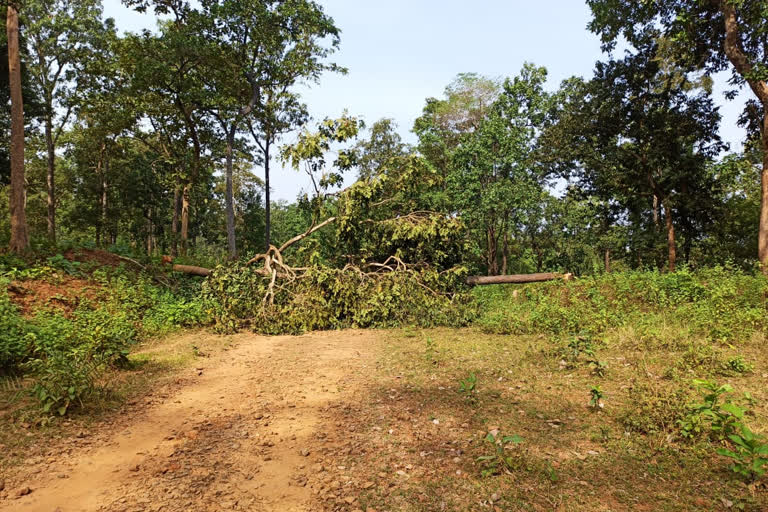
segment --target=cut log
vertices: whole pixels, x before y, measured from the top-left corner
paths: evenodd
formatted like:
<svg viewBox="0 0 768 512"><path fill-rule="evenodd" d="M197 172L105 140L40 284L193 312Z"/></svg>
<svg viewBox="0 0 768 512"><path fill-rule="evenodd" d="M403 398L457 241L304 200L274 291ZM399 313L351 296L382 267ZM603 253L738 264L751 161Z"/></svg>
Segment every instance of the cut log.
<svg viewBox="0 0 768 512"><path fill-rule="evenodd" d="M206 268L194 266L182 265L173 265L172 269L175 272L179 272L187 274L205 277L210 276L211 270Z"/></svg>
<svg viewBox="0 0 768 512"><path fill-rule="evenodd" d="M466 279L466 284L476 286L498 284L519 284L559 280L569 281L574 278L572 274L548 273L540 273L536 274L501 275L497 276L471 276Z"/></svg>

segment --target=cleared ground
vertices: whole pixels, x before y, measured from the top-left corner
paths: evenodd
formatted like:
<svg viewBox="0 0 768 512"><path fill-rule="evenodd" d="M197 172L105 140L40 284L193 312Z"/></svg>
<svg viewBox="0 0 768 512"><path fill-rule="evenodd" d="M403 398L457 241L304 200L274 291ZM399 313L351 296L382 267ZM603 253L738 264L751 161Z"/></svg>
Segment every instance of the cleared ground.
<svg viewBox="0 0 768 512"><path fill-rule="evenodd" d="M632 346L632 332L616 333L610 344L597 346L603 377L587 361L542 337L494 336L474 330L405 330L389 331L349 331L270 337L241 334L228 339L199 332L165 340L161 346L210 351L209 357L197 357L151 395L129 403L120 414L67 437L46 439L44 446L35 445L20 463L1 469L5 483L0 495L0 511L158 510L351 511L664 510L768 510L768 492L763 481L747 485L734 476L709 443L689 443L670 435L675 411L697 395L690 389L685 347L663 349ZM749 424L764 432L767 398L765 345L756 339L741 351L754 370L725 379L740 391L750 391L756 402ZM508 466L485 467L478 457L493 455L497 449L485 439L489 432L502 436L521 436L503 450ZM589 408L591 386L602 387L604 408ZM141 360L156 358L162 351L156 346L134 356ZM663 376L676 367L686 375ZM637 428L659 429L644 435Z"/></svg>

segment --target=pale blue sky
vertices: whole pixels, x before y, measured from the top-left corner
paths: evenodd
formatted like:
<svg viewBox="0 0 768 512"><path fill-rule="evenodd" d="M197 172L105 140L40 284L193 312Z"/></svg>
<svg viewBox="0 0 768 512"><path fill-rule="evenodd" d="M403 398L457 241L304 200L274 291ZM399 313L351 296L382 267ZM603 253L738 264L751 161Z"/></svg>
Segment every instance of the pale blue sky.
<svg viewBox="0 0 768 512"><path fill-rule="evenodd" d="M585 29L589 19L589 9L582 0L540 0L536 2L524 2L520 0L479 0L472 2L453 0L318 0L341 30L341 47L332 60L349 69L349 75L326 75L318 85L302 89L302 94L314 118L337 117L346 108L350 114L361 116L369 124L383 117L394 118L405 141L413 142L411 131L414 119L419 116L426 98L440 96L445 87L458 73L473 72L496 77L514 76L526 60L549 69L549 88L556 89L561 80L574 75L590 77L595 61L602 57L598 39ZM105 0L105 14L115 18L118 29L132 31L155 27L153 14L139 14L126 8L117 0ZM303 176L289 169L276 168L273 177L273 198L292 200L308 185ZM725 102L719 88L715 98L723 105L722 136L737 150L744 132L735 125L741 109L741 102Z"/></svg>

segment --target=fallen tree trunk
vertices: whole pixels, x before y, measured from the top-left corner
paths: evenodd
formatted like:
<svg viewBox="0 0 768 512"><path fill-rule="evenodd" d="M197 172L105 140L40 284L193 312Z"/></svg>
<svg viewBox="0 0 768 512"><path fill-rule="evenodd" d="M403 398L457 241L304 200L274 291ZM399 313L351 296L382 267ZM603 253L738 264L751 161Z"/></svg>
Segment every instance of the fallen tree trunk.
<svg viewBox="0 0 768 512"><path fill-rule="evenodd" d="M206 268L194 266L182 265L175 264L172 268L174 272L179 272L187 274L205 277L210 276L211 270Z"/></svg>
<svg viewBox="0 0 768 512"><path fill-rule="evenodd" d="M519 284L559 280L569 281L574 278L572 274L548 273L540 273L536 274L501 275L495 276L468 276L465 282L469 285L477 286L499 284Z"/></svg>

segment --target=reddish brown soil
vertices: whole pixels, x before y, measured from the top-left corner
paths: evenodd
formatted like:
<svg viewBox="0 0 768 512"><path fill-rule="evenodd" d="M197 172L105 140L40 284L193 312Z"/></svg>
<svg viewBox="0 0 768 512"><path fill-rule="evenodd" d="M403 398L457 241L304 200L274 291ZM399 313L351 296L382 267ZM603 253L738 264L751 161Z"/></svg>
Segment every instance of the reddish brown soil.
<svg viewBox="0 0 768 512"><path fill-rule="evenodd" d="M94 249L86 249L83 248L79 249L66 251L63 255L67 260L83 263L97 263L103 266L118 266L125 263L119 256L102 250Z"/></svg>
<svg viewBox="0 0 768 512"><path fill-rule="evenodd" d="M83 299L94 300L99 292L99 286L88 280L66 276L49 281L41 280L14 281L7 287L11 301L19 308L22 315L28 317L33 316L37 310L48 308L52 308L67 314L71 313Z"/></svg>

